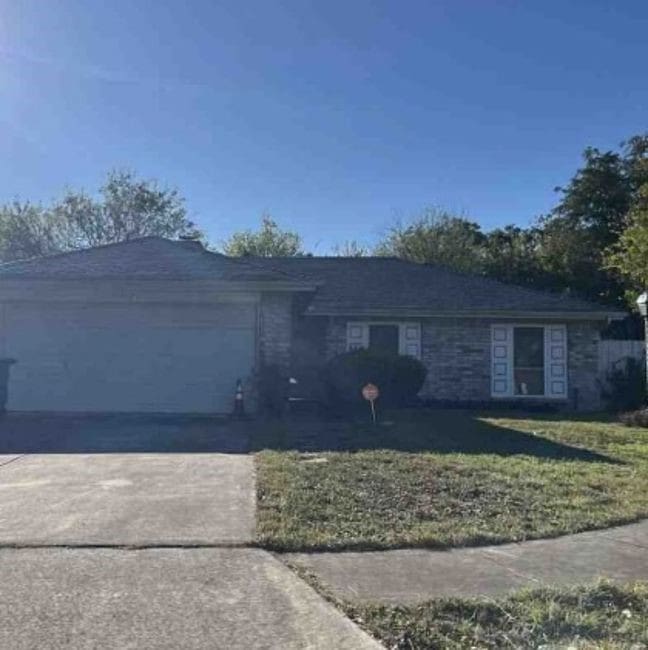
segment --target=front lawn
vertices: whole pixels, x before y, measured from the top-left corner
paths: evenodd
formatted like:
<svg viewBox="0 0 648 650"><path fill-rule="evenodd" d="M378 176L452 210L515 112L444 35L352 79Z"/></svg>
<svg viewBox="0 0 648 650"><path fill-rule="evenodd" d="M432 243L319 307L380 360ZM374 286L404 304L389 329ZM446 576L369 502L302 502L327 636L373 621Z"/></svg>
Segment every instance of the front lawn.
<svg viewBox="0 0 648 650"><path fill-rule="evenodd" d="M648 516L648 430L629 428L610 421L541 415L502 418L457 411L402 412L388 426L338 425L323 430L304 445L299 434L286 428L275 429L276 444L266 437L263 446L276 448L257 453L258 537L260 544L279 550L326 550L474 545L553 536L629 522Z"/></svg>
<svg viewBox="0 0 648 650"><path fill-rule="evenodd" d="M569 589L547 589L528 591L498 600L446 600L432 601L416 606L359 606L338 603L348 615L384 643L386 647L396 650L462 649L521 648L601 648L612 649L648 647L648 584L617 586L601 582L594 586Z"/></svg>

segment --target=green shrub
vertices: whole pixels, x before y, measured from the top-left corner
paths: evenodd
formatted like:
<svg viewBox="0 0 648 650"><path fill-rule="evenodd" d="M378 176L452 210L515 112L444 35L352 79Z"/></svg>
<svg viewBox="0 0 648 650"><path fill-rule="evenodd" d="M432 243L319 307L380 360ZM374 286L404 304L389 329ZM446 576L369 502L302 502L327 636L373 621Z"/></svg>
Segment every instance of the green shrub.
<svg viewBox="0 0 648 650"><path fill-rule="evenodd" d="M361 349L339 355L330 360L324 368L324 382L329 405L335 410L348 410L360 407L364 401L361 394L362 387L368 383L376 384L380 391L380 396L377 403L382 406L396 408L410 405L416 400L416 396L422 387L427 373L425 366L418 360L412 357L384 353Z"/></svg>
<svg viewBox="0 0 648 650"><path fill-rule="evenodd" d="M641 409L627 412L619 414L619 420L627 426L641 427L648 428L648 409Z"/></svg>
<svg viewBox="0 0 648 650"><path fill-rule="evenodd" d="M646 403L646 380L645 367L642 361L629 357L620 360L608 374L602 391L602 395L608 409L614 412L634 411Z"/></svg>

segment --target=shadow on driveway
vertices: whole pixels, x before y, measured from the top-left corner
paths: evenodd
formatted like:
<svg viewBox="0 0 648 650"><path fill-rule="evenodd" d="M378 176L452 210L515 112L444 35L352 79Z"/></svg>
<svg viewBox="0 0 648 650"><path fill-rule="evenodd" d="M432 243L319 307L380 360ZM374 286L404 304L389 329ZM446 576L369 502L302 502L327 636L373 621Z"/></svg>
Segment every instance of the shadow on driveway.
<svg viewBox="0 0 648 650"><path fill-rule="evenodd" d="M594 462L621 463L618 459L537 435L487 422L476 411L403 411L394 415L394 422L384 422L375 427L367 423L326 419L234 420L225 417L197 416L108 414L102 415L7 414L0 419L0 454L185 453L221 453L242 454L263 449L288 450L307 452L340 451L357 451L382 449L416 453L420 452L513 455L524 455L552 459Z"/></svg>
<svg viewBox="0 0 648 650"><path fill-rule="evenodd" d="M69 415L47 414L13 414L9 413L0 418L0 454L61 454L128 453L248 453L250 423L209 416L137 415Z"/></svg>

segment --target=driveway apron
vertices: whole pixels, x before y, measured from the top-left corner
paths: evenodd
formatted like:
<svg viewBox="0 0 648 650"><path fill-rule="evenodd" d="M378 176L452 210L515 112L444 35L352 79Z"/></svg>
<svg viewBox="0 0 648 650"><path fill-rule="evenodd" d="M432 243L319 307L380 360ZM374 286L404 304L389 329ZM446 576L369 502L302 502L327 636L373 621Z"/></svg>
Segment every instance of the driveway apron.
<svg viewBox="0 0 648 650"><path fill-rule="evenodd" d="M56 649L128 649L247 650L266 649L289 650L378 650L381 646L358 628L271 555L258 549L204 549L149 549L145 550L103 549L7 549L0 551L0 647L7 650Z"/></svg>
<svg viewBox="0 0 648 650"><path fill-rule="evenodd" d="M7 650L76 648L303 649L376 649L381 647L265 550L252 548L255 519L254 459L245 453L245 436L241 426L200 421L145 420L110 418L7 418L0 423L0 647Z"/></svg>

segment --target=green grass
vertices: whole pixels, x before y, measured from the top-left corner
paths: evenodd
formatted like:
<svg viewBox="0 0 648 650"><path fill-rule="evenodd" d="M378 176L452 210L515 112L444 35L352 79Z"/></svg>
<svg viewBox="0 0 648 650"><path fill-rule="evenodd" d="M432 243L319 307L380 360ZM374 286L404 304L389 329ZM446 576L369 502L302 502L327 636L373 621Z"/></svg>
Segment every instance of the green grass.
<svg viewBox="0 0 648 650"><path fill-rule="evenodd" d="M326 599L391 650L477 650L533 648L547 650L623 649L644 650L648 649L648 582L617 584L602 580L590 585L525 589L501 598L442 598L411 605L360 604L340 599L315 575L300 565L286 562L289 567Z"/></svg>
<svg viewBox="0 0 648 650"><path fill-rule="evenodd" d="M441 547L495 543L553 536L625 523L648 516L648 430L629 428L607 420L541 416L496 418L455 411L403 412L392 425L374 428L363 425L326 425L304 445L302 432L275 427L275 444L266 436L262 446L280 448L257 453L257 534L260 544L278 550L318 550L373 549L403 547Z"/></svg>
<svg viewBox="0 0 648 650"><path fill-rule="evenodd" d="M432 601L416 606L359 606L338 603L347 615L393 650L461 649L522 648L602 648L611 649L632 648L638 650L648 647L648 583L618 586L607 583L600 583L593 586L564 589L545 589L521 592L510 597L494 600L471 600L457 599Z"/></svg>

